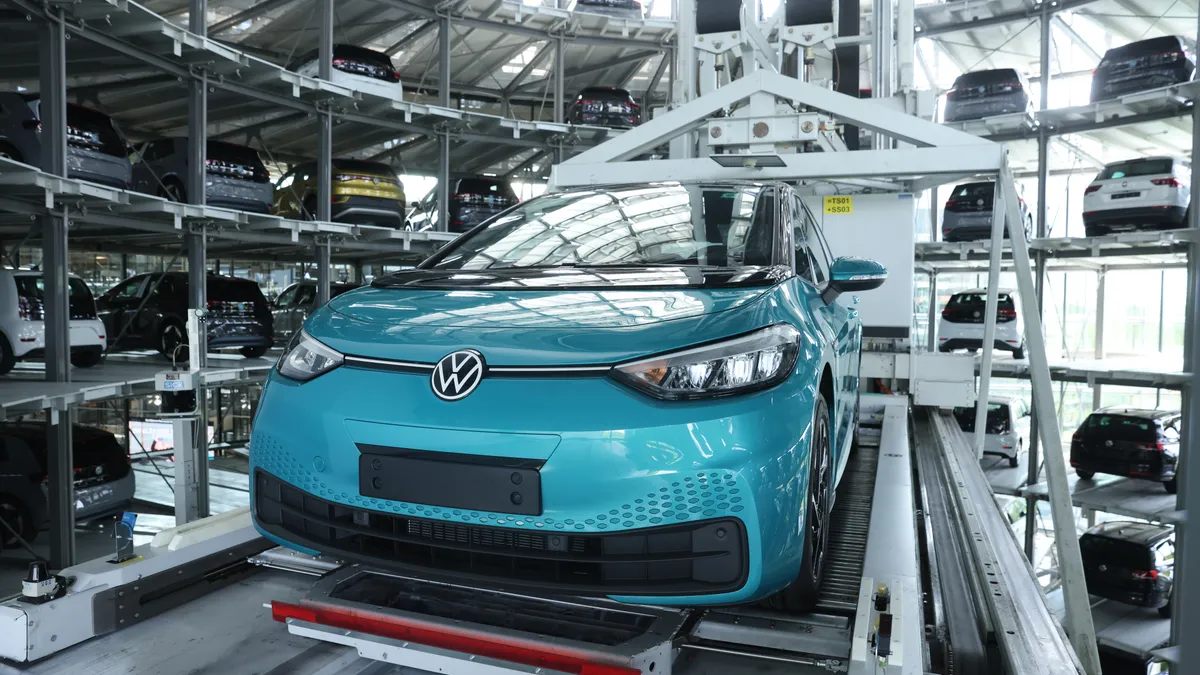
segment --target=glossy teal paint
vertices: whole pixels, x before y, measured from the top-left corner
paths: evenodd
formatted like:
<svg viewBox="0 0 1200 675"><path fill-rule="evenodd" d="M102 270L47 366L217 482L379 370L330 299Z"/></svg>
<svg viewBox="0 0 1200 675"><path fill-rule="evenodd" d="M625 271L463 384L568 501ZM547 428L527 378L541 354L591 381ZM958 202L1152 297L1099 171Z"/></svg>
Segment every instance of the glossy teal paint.
<svg viewBox="0 0 1200 675"><path fill-rule="evenodd" d="M831 270L831 277L833 281L838 282L854 281L860 279L867 279L874 280L878 277L886 277L887 269L877 261L854 257L840 257L833 263ZM878 279L881 286L883 279Z"/></svg>
<svg viewBox="0 0 1200 675"><path fill-rule="evenodd" d="M457 349L477 348L491 365L608 364L687 347L784 321L801 333L800 356L790 377L772 389L723 399L667 403L650 398L607 377L486 378L470 396L451 404L434 397L426 374L390 372L343 366L303 384L272 373L262 397L251 440L250 464L325 499L352 506L434 519L522 529L608 532L724 516L741 518L749 535L750 573L745 587L729 594L677 597L617 597L620 601L683 605L738 603L762 598L790 584L799 571L813 406L826 371L832 395L834 458L840 478L850 446L857 393L861 325L855 312L840 302L824 303L819 290L794 277L768 288L709 291L622 290L617 292L580 290L455 292L367 289L347 293L312 316L305 329L315 338L348 354L431 363ZM547 459L541 473L544 513L537 517L457 510L359 496L356 441L427 450Z"/></svg>

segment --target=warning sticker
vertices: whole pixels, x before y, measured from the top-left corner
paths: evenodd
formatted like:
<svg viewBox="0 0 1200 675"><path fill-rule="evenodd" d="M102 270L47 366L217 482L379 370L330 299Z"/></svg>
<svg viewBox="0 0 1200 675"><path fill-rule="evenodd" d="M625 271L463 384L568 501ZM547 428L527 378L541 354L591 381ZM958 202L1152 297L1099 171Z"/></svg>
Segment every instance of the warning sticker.
<svg viewBox="0 0 1200 675"><path fill-rule="evenodd" d="M823 201L825 214L843 215L853 213L853 200L852 196L825 196Z"/></svg>

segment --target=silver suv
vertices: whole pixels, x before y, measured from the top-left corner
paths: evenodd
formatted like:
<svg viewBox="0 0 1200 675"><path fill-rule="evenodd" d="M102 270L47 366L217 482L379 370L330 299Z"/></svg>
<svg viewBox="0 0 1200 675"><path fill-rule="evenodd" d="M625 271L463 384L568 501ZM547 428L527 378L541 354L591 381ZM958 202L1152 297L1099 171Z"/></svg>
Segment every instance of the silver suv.
<svg viewBox="0 0 1200 675"><path fill-rule="evenodd" d="M112 119L102 112L82 106L67 103L67 176L123 189L129 188L131 180L131 166L125 137ZM40 107L40 95L27 93L0 92L0 156L41 168L42 162Z"/></svg>

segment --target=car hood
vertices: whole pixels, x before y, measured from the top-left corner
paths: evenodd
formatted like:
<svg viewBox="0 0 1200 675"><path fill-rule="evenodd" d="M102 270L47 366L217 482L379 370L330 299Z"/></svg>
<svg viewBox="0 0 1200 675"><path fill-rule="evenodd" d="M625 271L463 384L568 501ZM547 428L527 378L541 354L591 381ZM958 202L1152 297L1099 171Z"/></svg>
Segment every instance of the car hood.
<svg viewBox="0 0 1200 675"><path fill-rule="evenodd" d="M739 334L773 322L774 302L759 302L775 283L760 281L755 285L703 282L671 288L660 286L605 285L592 279L582 288L535 288L505 285L498 280L455 289L444 279L435 284L397 284L390 288L369 287L342 294L312 316L305 328L313 337L346 354L425 363L435 362L453 350L470 348L479 350L491 365L607 364Z"/></svg>

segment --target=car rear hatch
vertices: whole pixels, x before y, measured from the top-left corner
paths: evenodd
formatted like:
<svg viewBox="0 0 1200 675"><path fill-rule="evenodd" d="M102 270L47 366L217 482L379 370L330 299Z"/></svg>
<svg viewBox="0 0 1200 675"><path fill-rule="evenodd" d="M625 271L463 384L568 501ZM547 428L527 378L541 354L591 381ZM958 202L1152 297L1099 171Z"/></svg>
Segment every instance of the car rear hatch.
<svg viewBox="0 0 1200 675"><path fill-rule="evenodd" d="M1103 87L1120 90L1129 88L1120 85L1133 81L1138 81L1158 75L1165 75L1176 81L1175 75L1187 69L1187 56L1178 38L1173 36L1165 36L1131 43L1108 51L1098 65L1094 74L1094 81L1102 84Z"/></svg>
<svg viewBox="0 0 1200 675"><path fill-rule="evenodd" d="M14 275L18 298L18 318L33 321L40 321L44 319L44 307L45 285L44 277L31 275ZM69 276L69 308L71 320L88 320L97 318L97 312L94 298L89 288L81 279Z"/></svg>
<svg viewBox="0 0 1200 675"><path fill-rule="evenodd" d="M74 484L77 489L98 485L121 479L128 475L131 469L128 456L125 450L112 434L102 430L88 427L76 426L73 430L74 474Z"/></svg>
<svg viewBox="0 0 1200 675"><path fill-rule="evenodd" d="M269 314L269 307L257 284L252 281L225 277L209 276L206 287L207 293L207 306L210 320L224 322L254 322Z"/></svg>
<svg viewBox="0 0 1200 675"><path fill-rule="evenodd" d="M1001 403L989 403L987 414L987 434L1004 434L1010 432L1008 411L1006 405ZM957 407L953 409L953 414L962 431L969 433L973 433L975 429L976 415L976 410L974 406L967 407Z"/></svg>
<svg viewBox="0 0 1200 675"><path fill-rule="evenodd" d="M223 178L240 180L258 183L268 183L270 179L269 173L255 150L251 148L233 144L210 140L207 144L206 152L207 156L206 161L207 172L211 175L219 176Z"/></svg>
<svg viewBox="0 0 1200 675"><path fill-rule="evenodd" d="M1163 450L1156 421L1145 417L1097 412L1092 414L1072 438L1072 458L1086 459L1090 466L1099 466L1134 475L1155 475L1161 466Z"/></svg>
<svg viewBox="0 0 1200 675"><path fill-rule="evenodd" d="M390 58L384 53L369 49L352 45L336 44L333 51L333 67L344 72L365 76L392 83L400 82L400 77Z"/></svg>
<svg viewBox="0 0 1200 675"><path fill-rule="evenodd" d="M500 179L476 178L461 180L455 193L451 197L452 202L451 225L462 225L468 222L476 224L517 204L519 200L508 182Z"/></svg>
<svg viewBox="0 0 1200 675"><path fill-rule="evenodd" d="M1112 591L1129 592L1152 592L1157 574L1153 554L1150 548L1131 541L1092 534L1085 534L1079 539L1088 587L1098 594L1111 595Z"/></svg>
<svg viewBox="0 0 1200 675"><path fill-rule="evenodd" d="M1108 165L1085 190L1086 213L1100 210L1130 208L1161 203L1175 204L1174 194L1184 186L1173 174L1173 158L1144 158Z"/></svg>
<svg viewBox="0 0 1200 675"><path fill-rule="evenodd" d="M108 115L88 107L68 103L67 108L67 142L70 147L96 152L115 157L127 157L126 142Z"/></svg>
<svg viewBox="0 0 1200 675"><path fill-rule="evenodd" d="M581 92L575 103L576 109L585 123L589 119L610 123L614 123L632 126L637 124L640 113L640 107L633 99L629 92L622 89L588 88Z"/></svg>
<svg viewBox="0 0 1200 675"><path fill-rule="evenodd" d="M998 69L968 73L957 78L952 89L947 92L947 101L953 103L959 113L985 108L990 104L1000 104L1026 96L1023 85L1017 72L1012 69Z"/></svg>
<svg viewBox="0 0 1200 675"><path fill-rule="evenodd" d="M953 296L942 311L942 318L950 323L967 324L985 324L986 297L985 293L960 293ZM997 321L1001 323L1015 321L1017 317L1015 303L1011 294L1001 291L998 295Z"/></svg>

